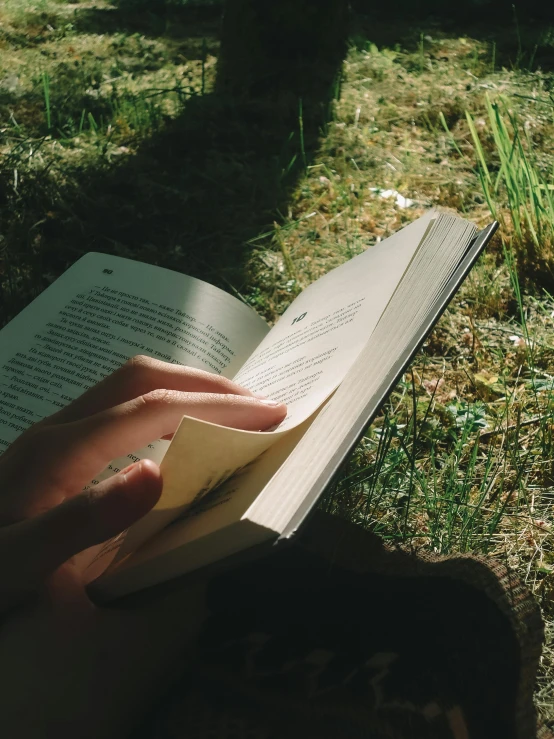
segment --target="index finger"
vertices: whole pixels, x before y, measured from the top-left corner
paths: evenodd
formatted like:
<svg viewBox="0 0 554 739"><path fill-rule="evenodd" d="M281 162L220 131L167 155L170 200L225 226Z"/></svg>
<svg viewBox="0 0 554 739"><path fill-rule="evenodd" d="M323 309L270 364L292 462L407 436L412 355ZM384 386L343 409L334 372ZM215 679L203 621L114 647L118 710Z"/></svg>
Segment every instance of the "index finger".
<svg viewBox="0 0 554 739"><path fill-rule="evenodd" d="M76 421L147 394L158 389L186 392L234 395L252 397L253 393L224 377L197 369L176 364L172 364L146 356L139 355L132 358L119 368L48 419L48 423L63 423Z"/></svg>
<svg viewBox="0 0 554 739"><path fill-rule="evenodd" d="M286 413L286 406L280 403L230 394L191 393L158 389L152 392L71 423L38 427L26 437L26 442L4 460L4 480L9 480L13 488L13 492L8 489L3 501L4 519L14 521L55 505L67 497L71 497L105 468L111 460L127 455L132 450L140 449L150 442L174 432L185 415L220 425L253 431L270 428L282 421ZM22 470L22 458L34 461Z"/></svg>

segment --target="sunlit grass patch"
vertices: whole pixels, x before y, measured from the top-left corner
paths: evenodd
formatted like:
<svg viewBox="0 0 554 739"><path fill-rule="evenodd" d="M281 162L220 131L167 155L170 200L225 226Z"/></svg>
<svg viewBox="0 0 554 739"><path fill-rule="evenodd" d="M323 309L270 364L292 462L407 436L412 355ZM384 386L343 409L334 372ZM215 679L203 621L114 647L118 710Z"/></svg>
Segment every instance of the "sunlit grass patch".
<svg viewBox="0 0 554 739"><path fill-rule="evenodd" d="M478 158L478 169L483 191L492 214L502 223L504 239L511 244L517 256L519 273L529 286L544 287L552 291L554 287L554 170L552 161L541 159L541 154L534 149L533 129L537 127L537 121L523 125L504 97L495 102L486 99L487 121L480 134L471 115L466 116ZM488 136L487 142L481 140Z"/></svg>

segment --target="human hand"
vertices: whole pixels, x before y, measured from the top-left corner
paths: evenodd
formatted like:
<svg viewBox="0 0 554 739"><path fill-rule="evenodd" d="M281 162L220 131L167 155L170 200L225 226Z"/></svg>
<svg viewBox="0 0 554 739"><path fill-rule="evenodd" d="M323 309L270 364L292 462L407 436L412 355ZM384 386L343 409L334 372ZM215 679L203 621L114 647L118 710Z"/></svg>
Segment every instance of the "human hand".
<svg viewBox="0 0 554 739"><path fill-rule="evenodd" d="M270 404L252 396L250 392L219 376L138 356L56 414L27 430L0 458L0 597L0 663L10 685L0 698L0 721L13 720L15 729L23 721L30 729L17 736L63 736L65 726L85 737L82 721L87 722L87 732L101 716L111 716L106 706L93 705L119 686L117 666L137 653L137 643L130 644L130 634L144 623L130 615L96 609L87 597L79 572L69 560L72 556L119 533L144 515L158 501L163 483L158 466L145 459L83 493L81 489L113 459L174 432L183 414L247 430L267 429L282 420L287 409L281 404ZM29 700L36 703L33 687L40 693L42 713L29 714ZM109 736L109 726L102 726L103 736ZM74 705L67 714L70 697Z"/></svg>

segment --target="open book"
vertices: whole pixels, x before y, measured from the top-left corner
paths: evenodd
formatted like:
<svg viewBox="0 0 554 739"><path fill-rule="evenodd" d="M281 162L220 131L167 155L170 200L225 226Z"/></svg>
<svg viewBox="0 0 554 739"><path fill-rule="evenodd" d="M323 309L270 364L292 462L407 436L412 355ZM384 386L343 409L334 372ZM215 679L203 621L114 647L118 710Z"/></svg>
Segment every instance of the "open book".
<svg viewBox="0 0 554 739"><path fill-rule="evenodd" d="M133 356L139 353L221 374L252 390L287 404L288 415L277 428L264 432L241 431L184 417L172 441L154 440L145 448L113 461L92 485L142 457L161 463L164 485L160 501L150 513L120 536L83 554L88 578L105 598L123 595L211 563L258 544L291 536L372 418L496 228L496 223L478 234L472 224L453 215L431 212L322 277L299 295L271 330L253 310L223 291L191 277L117 257L93 253L82 258L0 332L0 452L31 424L56 411Z"/></svg>

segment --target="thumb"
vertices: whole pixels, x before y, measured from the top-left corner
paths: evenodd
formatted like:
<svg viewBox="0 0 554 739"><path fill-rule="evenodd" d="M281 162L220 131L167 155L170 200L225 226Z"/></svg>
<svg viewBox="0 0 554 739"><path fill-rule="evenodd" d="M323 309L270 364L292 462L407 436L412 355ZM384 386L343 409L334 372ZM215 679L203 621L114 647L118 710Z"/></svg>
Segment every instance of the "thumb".
<svg viewBox="0 0 554 739"><path fill-rule="evenodd" d="M104 542L127 528L148 512L158 502L162 489L162 477L158 466L150 460L142 460L89 490L74 497L38 516L20 522L0 530L0 609L10 607L24 595L33 591L42 584L48 576L71 557L89 547Z"/></svg>

